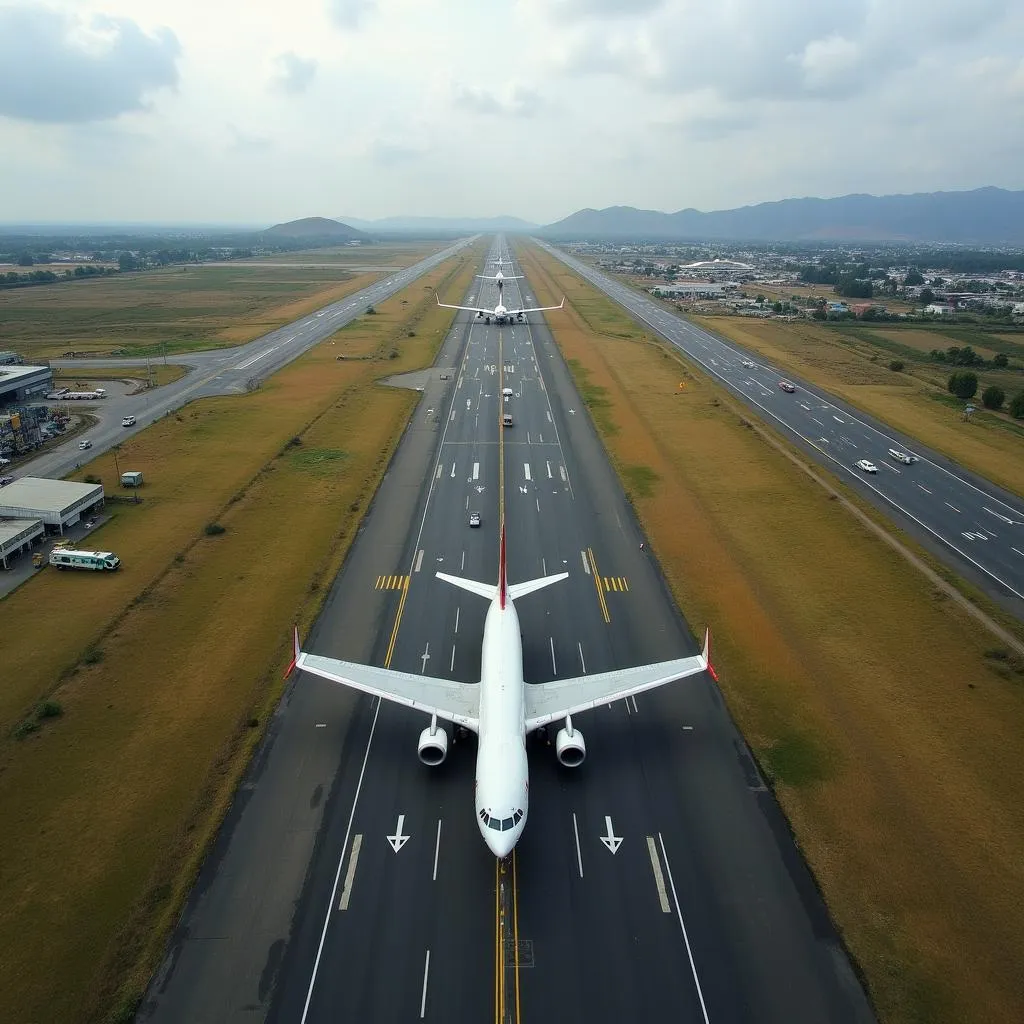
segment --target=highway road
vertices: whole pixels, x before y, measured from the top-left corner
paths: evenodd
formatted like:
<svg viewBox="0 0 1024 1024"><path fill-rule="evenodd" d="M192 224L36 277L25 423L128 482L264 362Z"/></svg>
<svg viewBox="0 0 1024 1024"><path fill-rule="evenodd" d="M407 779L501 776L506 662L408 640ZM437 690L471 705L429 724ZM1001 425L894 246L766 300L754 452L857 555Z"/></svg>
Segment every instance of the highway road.
<svg viewBox="0 0 1024 1024"><path fill-rule="evenodd" d="M526 831L512 858L497 863L480 839L473 807L475 740L460 739L441 768L427 769L415 757L423 716L303 675L289 687L203 870L137 1020L149 1022L485 1020L522 1021L869 1022L872 1013L771 792L767 789L713 682L704 676L579 716L590 756L581 769L563 770L541 738L531 741L531 802ZM519 601L526 679L538 682L695 653L693 634L676 610L657 565L639 546L642 535L544 322L490 328L459 314L434 369L421 375L422 398L305 649L318 653L477 682L486 602L435 579L437 569L488 581L496 578L500 491L505 494L510 582L568 569L568 580ZM493 283L472 287L466 301L494 302ZM511 409L515 426L500 430L501 409ZM470 511L482 513L481 529L467 526ZM501 400L502 384L515 390L507 406Z"/></svg>
<svg viewBox="0 0 1024 1024"><path fill-rule="evenodd" d="M818 463L836 473L899 526L907 530L953 570L978 585L1018 618L1024 618L1024 501L848 405L811 384L788 375L731 342L670 312L657 302L545 242L534 241L624 307L631 314L677 348ZM912 466L898 463L887 455L890 447L921 456ZM867 475L854 464L865 458L877 466L877 474ZM788 395L777 386L783 378L795 384L798 390ZM754 362L754 367L743 366L744 359Z"/></svg>
<svg viewBox="0 0 1024 1024"><path fill-rule="evenodd" d="M245 393L249 379L264 379L364 313L367 307L383 301L474 241L476 236L460 241L361 290L244 345L237 347L170 356L173 363L190 367L189 374L174 383L130 397L111 397L95 402L75 402L73 408L99 416L100 422L88 431L18 467L14 475L59 478L172 411L198 398ZM146 366L145 358L100 360L81 359L52 361L62 367ZM137 421L135 427L121 428L121 417L134 414ZM85 438L94 442L90 452L81 452L77 445Z"/></svg>

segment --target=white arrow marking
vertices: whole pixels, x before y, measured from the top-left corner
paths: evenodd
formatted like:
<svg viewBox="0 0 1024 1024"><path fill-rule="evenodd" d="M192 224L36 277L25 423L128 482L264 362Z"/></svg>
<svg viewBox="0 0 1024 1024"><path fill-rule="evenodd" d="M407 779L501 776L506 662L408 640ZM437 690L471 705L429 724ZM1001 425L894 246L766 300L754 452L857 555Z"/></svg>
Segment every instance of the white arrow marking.
<svg viewBox="0 0 1024 1024"><path fill-rule="evenodd" d="M607 835L599 837L600 840L613 855L616 853L623 840L622 837L618 837L613 834L613 826L610 816L605 816Z"/></svg>
<svg viewBox="0 0 1024 1024"><path fill-rule="evenodd" d="M403 830L405 815L399 814L397 824L395 835L386 836L387 840L392 847L396 855L411 837L403 834Z"/></svg>

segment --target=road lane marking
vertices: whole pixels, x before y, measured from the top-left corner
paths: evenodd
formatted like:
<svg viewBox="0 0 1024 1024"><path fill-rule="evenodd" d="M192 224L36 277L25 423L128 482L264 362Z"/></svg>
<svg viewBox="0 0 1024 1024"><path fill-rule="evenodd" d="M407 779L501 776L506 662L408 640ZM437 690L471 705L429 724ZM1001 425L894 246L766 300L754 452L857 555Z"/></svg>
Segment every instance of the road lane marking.
<svg viewBox="0 0 1024 1024"><path fill-rule="evenodd" d="M399 628L408 592L408 577L405 577L400 601L386 655L384 667L388 669L393 654Z"/></svg>
<svg viewBox="0 0 1024 1024"><path fill-rule="evenodd" d="M531 474L530 466L528 463L524 463L524 467L525 479L529 481L532 479Z"/></svg>
<svg viewBox="0 0 1024 1024"><path fill-rule="evenodd" d="M433 871L432 880L436 881L437 877L437 873L439 853L439 849L442 821L438 818L435 846L435 852L433 866Z"/></svg>
<svg viewBox="0 0 1024 1024"><path fill-rule="evenodd" d="M586 674L586 665L582 649L581 643L579 641L577 645L581 665L583 673Z"/></svg>
<svg viewBox="0 0 1024 1024"><path fill-rule="evenodd" d="M552 668L553 675L557 676L557 671L554 647L553 642L553 637L549 637L551 654Z"/></svg>
<svg viewBox="0 0 1024 1024"><path fill-rule="evenodd" d="M1011 546L1011 550L1015 552L1019 555L1024 556L1024 551L1022 551L1013 546Z"/></svg>
<svg viewBox="0 0 1024 1024"><path fill-rule="evenodd" d="M452 647L450 663L450 672L453 672L454 667L455 649L455 644L453 643Z"/></svg>
<svg viewBox="0 0 1024 1024"><path fill-rule="evenodd" d="M673 898L676 908L678 919L682 933L692 974L696 987L705 1024L710 1024L702 990L696 969L684 921L682 915L674 882L662 835L659 831L658 839Z"/></svg>
<svg viewBox="0 0 1024 1024"><path fill-rule="evenodd" d="M661 909L663 913L671 913L664 877L653 836L647 836L647 843Z"/></svg>
<svg viewBox="0 0 1024 1024"><path fill-rule="evenodd" d="M1004 522L1011 525L1019 525L1016 521L990 509L986 506L982 506L983 510L998 518Z"/></svg>
<svg viewBox="0 0 1024 1024"><path fill-rule="evenodd" d="M479 480L479 462L474 462L473 469L472 480Z"/></svg>
<svg viewBox="0 0 1024 1024"><path fill-rule="evenodd" d="M436 479L440 479L442 472L442 466L439 461L437 468L436 475Z"/></svg>
<svg viewBox="0 0 1024 1024"><path fill-rule="evenodd" d="M953 506L949 503L945 502L946 505L954 511L960 514L960 510Z"/></svg>
<svg viewBox="0 0 1024 1024"><path fill-rule="evenodd" d="M314 963L300 1024L306 1022L324 946L330 918L330 910L334 903L346 850L367 765L373 737L380 710L381 700L377 698L366 747L342 847L342 854L339 859L330 899Z"/></svg>
<svg viewBox="0 0 1024 1024"><path fill-rule="evenodd" d="M429 972L430 956L430 950L427 948L426 953L424 969L422 990L420 1012L420 1019L425 1018L425 1012Z"/></svg>
<svg viewBox="0 0 1024 1024"><path fill-rule="evenodd" d="M424 553L423 549L419 549L417 554L414 568L414 572L420 572Z"/></svg>
<svg viewBox="0 0 1024 1024"><path fill-rule="evenodd" d="M546 461L545 465L546 465L547 474L549 479L553 478L550 462Z"/></svg>
<svg viewBox="0 0 1024 1024"><path fill-rule="evenodd" d="M575 812L573 812L572 814L578 865L579 875L581 879L584 875L577 819Z"/></svg>
<svg viewBox="0 0 1024 1024"><path fill-rule="evenodd" d="M923 491L928 494L932 494L932 491L922 485L923 484L918 483L917 486Z"/></svg>
<svg viewBox="0 0 1024 1024"><path fill-rule="evenodd" d="M348 909L356 868L362 840L362 834L358 834L353 837L352 849L350 854L349 862L341 897L338 907L339 911L344 911Z"/></svg>
<svg viewBox="0 0 1024 1024"><path fill-rule="evenodd" d="M451 478L454 479L456 472L456 464L453 462L450 475Z"/></svg>
<svg viewBox="0 0 1024 1024"><path fill-rule="evenodd" d="M585 551L581 551L581 556L584 570L587 575L591 575L591 572L586 553Z"/></svg>

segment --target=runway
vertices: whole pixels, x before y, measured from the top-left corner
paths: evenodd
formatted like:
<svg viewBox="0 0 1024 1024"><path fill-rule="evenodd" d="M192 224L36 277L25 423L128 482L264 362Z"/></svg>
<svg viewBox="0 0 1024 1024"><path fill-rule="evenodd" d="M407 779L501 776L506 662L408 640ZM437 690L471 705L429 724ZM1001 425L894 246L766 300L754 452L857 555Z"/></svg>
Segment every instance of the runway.
<svg viewBox="0 0 1024 1024"><path fill-rule="evenodd" d="M93 442L90 459L152 424L155 420L195 399L227 394L244 394L249 379L265 379L364 313L367 307L385 300L476 240L477 235L460 241L357 292L239 347L172 355L171 362L190 367L190 372L180 380L134 396L76 403L76 409L99 416L100 423L61 446L52 449L19 467L18 476L64 477L84 461L77 443L85 437ZM145 358L53 360L53 365L68 368L147 366ZM136 426L129 428L121 427L121 416L136 415Z"/></svg>
<svg viewBox="0 0 1024 1024"><path fill-rule="evenodd" d="M1024 501L806 382L777 369L756 355L666 310L661 304L544 242L532 240L618 303L682 352L820 465L833 471L894 522L915 537L948 567L980 587L1018 618L1024 618ZM910 466L895 462L887 453L893 447L920 455L922 460ZM879 467L876 475L867 476L854 465L863 458ZM782 378L797 384L796 392L788 395L777 387ZM742 366L745 357L755 362L753 369Z"/></svg>
<svg viewBox="0 0 1024 1024"><path fill-rule="evenodd" d="M874 1019L787 827L710 679L704 676L579 716L589 756L581 769L563 770L542 740L531 741L531 814L515 856L498 865L481 840L473 811L474 738L459 740L440 769L421 766L414 747L425 718L306 676L291 685L185 910L167 957L137 1017L146 1021L477 1020L855 1022ZM496 578L499 493L504 488L510 582L567 570L568 580L516 602L523 630L525 678L535 682L692 654L697 648L654 562L638 547L642 535L544 323L490 328L460 317L306 648L317 653L476 682L486 602L435 579L438 568L488 582ZM493 305L495 285L479 281L466 298ZM501 410L512 411L515 425L500 433ZM482 527L468 528L469 511L481 512ZM505 303L519 299L510 281Z"/></svg>

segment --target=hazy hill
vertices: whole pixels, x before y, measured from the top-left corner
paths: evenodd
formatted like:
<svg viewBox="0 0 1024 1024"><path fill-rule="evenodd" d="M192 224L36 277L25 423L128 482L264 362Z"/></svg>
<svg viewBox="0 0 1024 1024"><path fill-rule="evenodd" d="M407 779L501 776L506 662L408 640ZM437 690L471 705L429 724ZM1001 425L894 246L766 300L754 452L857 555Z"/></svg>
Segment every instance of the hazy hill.
<svg viewBox="0 0 1024 1024"><path fill-rule="evenodd" d="M671 214L620 206L599 210L585 209L540 230L539 234L549 238L698 239L797 241L802 240L851 240L933 242L1024 245L1024 192L988 187L970 191L881 196L851 195L832 199L798 198L714 212L685 209Z"/></svg>
<svg viewBox="0 0 1024 1024"><path fill-rule="evenodd" d="M352 240L368 240L369 236L347 224L331 219L320 217L309 217L275 225L262 232L266 240L324 240L334 242L342 242Z"/></svg>
<svg viewBox="0 0 1024 1024"><path fill-rule="evenodd" d="M364 220L357 218L343 217L338 219L362 230L377 234L383 233L448 232L476 233L481 232L533 232L540 226L512 215L487 218L470 218L407 216L393 216L376 220Z"/></svg>

